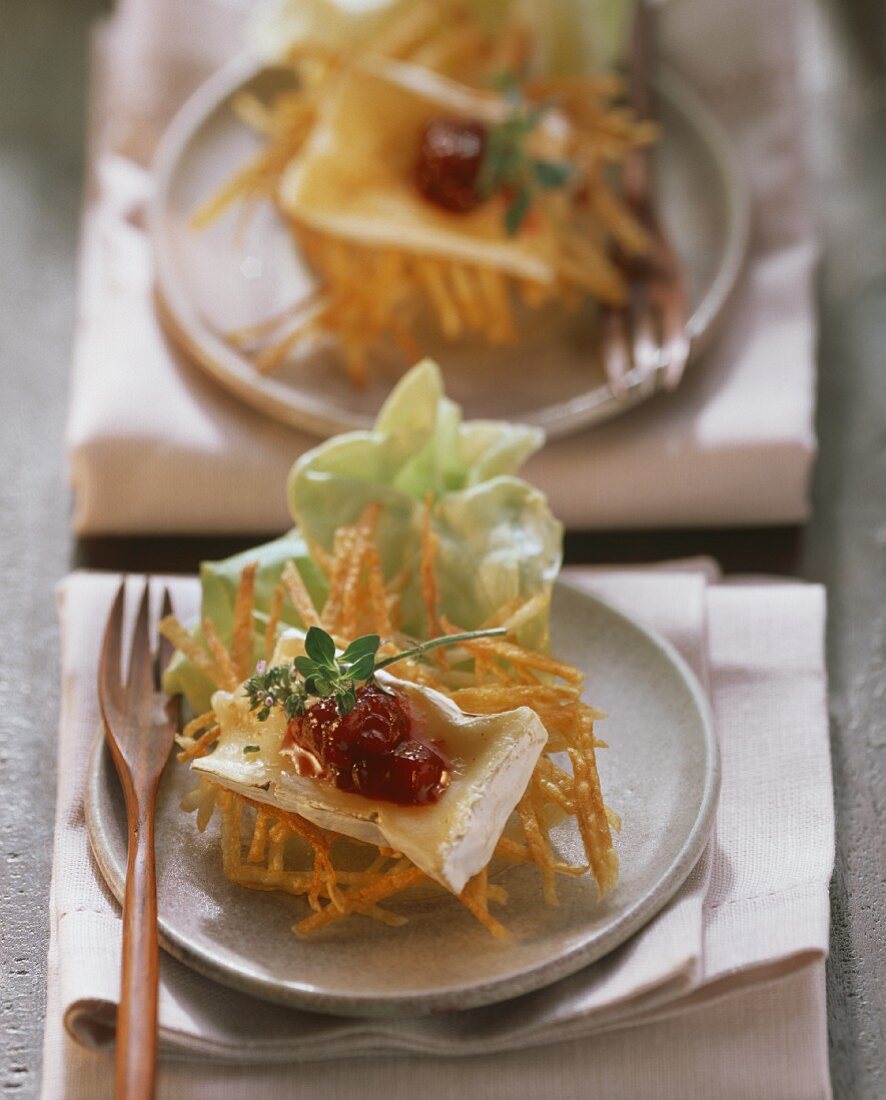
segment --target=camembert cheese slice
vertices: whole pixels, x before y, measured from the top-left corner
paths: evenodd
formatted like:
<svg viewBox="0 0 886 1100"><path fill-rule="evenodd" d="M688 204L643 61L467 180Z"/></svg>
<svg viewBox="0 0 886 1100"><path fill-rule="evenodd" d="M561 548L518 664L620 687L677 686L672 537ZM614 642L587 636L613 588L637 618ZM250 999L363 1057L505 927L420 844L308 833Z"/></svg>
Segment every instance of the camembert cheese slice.
<svg viewBox="0 0 886 1100"><path fill-rule="evenodd" d="M286 719L278 709L263 723L251 712L243 687L233 693L217 692L212 699L221 730L214 752L193 762L192 768L221 785L252 798L298 814L327 830L400 851L427 875L455 893L460 893L470 878L487 865L509 817L524 792L548 737L535 712L525 706L493 716L470 716L438 692L380 672L377 678L404 695L431 738L442 740L452 764L451 783L436 803L418 806L403 806L342 791L324 780L296 775L279 751L286 731ZM301 649L301 635L293 631L281 637L273 662L291 660Z"/></svg>

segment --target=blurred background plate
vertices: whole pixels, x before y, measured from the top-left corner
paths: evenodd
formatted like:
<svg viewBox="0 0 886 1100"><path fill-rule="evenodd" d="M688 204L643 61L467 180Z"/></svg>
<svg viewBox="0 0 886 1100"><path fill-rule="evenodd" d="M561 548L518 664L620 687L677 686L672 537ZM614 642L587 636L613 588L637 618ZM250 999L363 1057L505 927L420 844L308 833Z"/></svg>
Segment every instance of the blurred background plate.
<svg viewBox="0 0 886 1100"><path fill-rule="evenodd" d="M150 212L160 314L173 339L224 387L255 408L290 425L321 436L370 426L381 404L408 363L394 351L372 354L371 382L363 389L354 388L345 376L339 351L333 341L304 340L276 374L264 377L225 337L226 332L256 323L289 306L312 288L315 280L295 248L286 227L270 203L235 207L202 232L190 227L192 213L260 149L262 139L237 118L230 106L231 97L246 89L264 99L294 81L288 70L260 69L252 58L240 57L217 73L196 91L173 120L160 145L155 164L156 189ZM675 75L665 72L656 81L663 135L655 154L658 205L667 230L684 266L688 286L690 315L687 327L694 359L701 355L728 303L744 260L749 222L749 198L730 143L715 118ZM461 404L468 418L500 418L539 425L553 439L618 415L654 393L654 380L628 375L626 396L613 397L596 356L593 312L565 322L558 309L534 317L519 347L502 349L430 336L421 344L444 368L448 394Z"/></svg>

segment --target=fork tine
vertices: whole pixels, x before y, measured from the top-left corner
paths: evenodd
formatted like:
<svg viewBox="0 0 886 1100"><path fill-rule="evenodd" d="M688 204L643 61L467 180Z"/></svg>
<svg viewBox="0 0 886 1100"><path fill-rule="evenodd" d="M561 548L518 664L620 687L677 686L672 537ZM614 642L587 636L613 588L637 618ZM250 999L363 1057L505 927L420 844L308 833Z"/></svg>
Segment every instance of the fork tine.
<svg viewBox="0 0 886 1100"><path fill-rule="evenodd" d="M660 357L660 349L658 337L653 320L651 303L646 295L638 307L634 320L633 361L639 377L639 384L645 392L651 388L654 392Z"/></svg>
<svg viewBox="0 0 886 1100"><path fill-rule="evenodd" d="M119 699L122 682L121 656L122 652L122 631L126 584L125 579L121 579L106 625L100 659L99 676L99 692L103 707L105 699L114 700Z"/></svg>
<svg viewBox="0 0 886 1100"><path fill-rule="evenodd" d="M665 390L673 390L679 383L689 358L690 346L683 323L683 304L681 295L670 295L664 305L662 318L663 336L663 348L665 363L662 373L662 382Z"/></svg>
<svg viewBox="0 0 886 1100"><path fill-rule="evenodd" d="M160 687L162 675L171 661L175 648L171 642L161 634L159 637L155 662L157 687ZM161 620L172 614L173 608L170 593L168 587L164 587L161 611Z"/></svg>
<svg viewBox="0 0 886 1100"><path fill-rule="evenodd" d="M624 310L606 309L603 318L603 364L606 378L613 396L618 399L624 397L627 391L626 377L631 368L630 344L628 339L626 318Z"/></svg>
<svg viewBox="0 0 886 1100"><path fill-rule="evenodd" d="M127 682L127 688L147 693L153 689L153 672L150 639L150 580L146 578L135 626L133 631Z"/></svg>

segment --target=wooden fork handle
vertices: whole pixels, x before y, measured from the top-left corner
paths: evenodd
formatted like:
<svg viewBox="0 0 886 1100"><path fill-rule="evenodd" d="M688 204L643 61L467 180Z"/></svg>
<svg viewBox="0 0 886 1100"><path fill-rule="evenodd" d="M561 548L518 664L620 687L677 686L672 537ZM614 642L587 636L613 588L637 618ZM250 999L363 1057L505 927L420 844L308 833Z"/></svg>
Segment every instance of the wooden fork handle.
<svg viewBox="0 0 886 1100"><path fill-rule="evenodd" d="M127 798L129 842L123 922L121 994L117 1020L116 1045L116 1100L152 1100L155 1094L155 1078L157 1047L158 964L157 903L154 837L154 799Z"/></svg>

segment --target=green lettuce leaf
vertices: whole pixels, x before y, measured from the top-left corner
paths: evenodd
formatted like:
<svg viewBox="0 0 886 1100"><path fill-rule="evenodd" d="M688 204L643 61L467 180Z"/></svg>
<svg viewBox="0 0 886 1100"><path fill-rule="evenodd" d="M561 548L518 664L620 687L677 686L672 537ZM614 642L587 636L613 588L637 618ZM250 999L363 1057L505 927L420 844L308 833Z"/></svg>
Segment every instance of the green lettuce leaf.
<svg viewBox="0 0 886 1100"><path fill-rule="evenodd" d="M257 560L255 588L254 656L258 661L273 593L287 561L294 561L317 607L323 608L328 590L325 576L308 552L310 542L331 551L337 528L356 523L367 504L382 502L376 533L385 576L390 579L407 566L412 571L401 596L404 632L421 639L429 636L418 568L425 500L432 501L431 522L438 541L436 568L441 609L454 624L473 630L512 598L545 595L541 611L521 628L520 641L537 649L548 647L548 598L561 561L562 528L549 511L544 495L514 474L524 460L543 444L543 433L534 428L491 421L462 422L460 407L444 396L440 371L434 363L425 360L405 375L381 410L374 430L335 437L302 456L292 468L288 485L289 503L298 528L271 542L223 560L201 564L201 620L211 618L225 644L231 643L235 597L242 567ZM196 714L208 709L213 685L179 652L164 677L164 690L184 694ZM283 624L305 627L287 600L282 617ZM192 633L203 644L199 624Z"/></svg>
<svg viewBox="0 0 886 1100"><path fill-rule="evenodd" d="M432 501L432 525L438 540L436 567L442 612L463 629L475 629L510 599L549 593L561 563L562 527L551 514L544 495L514 474L524 460L543 444L543 432L530 427L490 421L462 422L460 407L444 396L439 368L427 359L408 372L388 398L372 431L351 433L329 440L297 460L290 475L288 490L290 510L304 536L329 551L337 528L355 523L367 505L377 501L383 505L375 531L386 579L410 568L410 577L401 597L404 631L418 638L428 636L419 571L421 529L426 498ZM547 610L524 626L520 641L541 648L547 644Z"/></svg>
<svg viewBox="0 0 886 1100"><path fill-rule="evenodd" d="M536 72L553 75L578 75L591 71L608 71L618 66L625 60L630 26L637 0L471 0L472 6L486 25L494 29L502 22L509 8L516 10L533 28L537 52L530 63Z"/></svg>
<svg viewBox="0 0 886 1100"><path fill-rule="evenodd" d="M624 60L628 31L637 0L471 0L471 5L482 22L493 31L501 24L510 9L515 9L534 28L538 54L533 60L534 70L555 75L610 69ZM270 61L280 60L296 44L310 44L332 49L345 49L358 46L405 14L413 0L270 0L260 5L247 27L247 41L260 56Z"/></svg>

